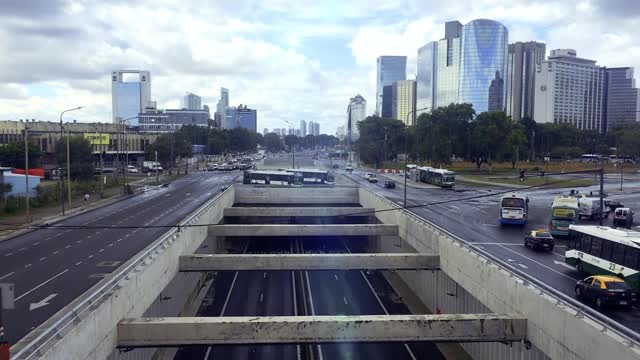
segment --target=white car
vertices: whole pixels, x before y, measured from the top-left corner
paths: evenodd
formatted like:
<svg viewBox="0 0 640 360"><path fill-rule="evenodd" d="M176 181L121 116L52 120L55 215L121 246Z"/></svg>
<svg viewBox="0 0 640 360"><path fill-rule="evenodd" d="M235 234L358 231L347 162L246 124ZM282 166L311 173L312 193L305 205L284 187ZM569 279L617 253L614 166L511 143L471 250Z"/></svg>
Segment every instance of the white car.
<svg viewBox="0 0 640 360"><path fill-rule="evenodd" d="M347 165L347 167L346 165L345 170L349 172L353 171L353 168L351 164Z"/></svg>
<svg viewBox="0 0 640 360"><path fill-rule="evenodd" d="M367 172L367 174L366 172L364 176L367 180L372 176L374 176L374 174Z"/></svg>
<svg viewBox="0 0 640 360"><path fill-rule="evenodd" d="M137 173L139 172L137 168L136 167L132 165L128 165L127 168L127 172L130 173Z"/></svg>

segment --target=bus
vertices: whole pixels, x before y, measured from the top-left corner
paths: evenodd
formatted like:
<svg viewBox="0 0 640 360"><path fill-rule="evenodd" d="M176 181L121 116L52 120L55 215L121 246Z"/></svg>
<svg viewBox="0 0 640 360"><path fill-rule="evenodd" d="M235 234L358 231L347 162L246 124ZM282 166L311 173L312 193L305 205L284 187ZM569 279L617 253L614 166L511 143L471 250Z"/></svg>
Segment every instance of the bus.
<svg viewBox="0 0 640 360"><path fill-rule="evenodd" d="M263 171L249 170L243 172L243 184L264 184L268 185L275 181L281 184L292 185L302 185L302 178L301 174L283 171Z"/></svg>
<svg viewBox="0 0 640 360"><path fill-rule="evenodd" d="M455 184L455 173L451 171L444 169L439 169L428 167L418 167L419 173L419 181L430 184L445 188L452 188Z"/></svg>
<svg viewBox="0 0 640 360"><path fill-rule="evenodd" d="M580 271L600 275L613 275L625 280L627 284L635 289L640 289L640 232L624 229L616 229L604 226L588 225L570 225L565 260L567 264L574 266Z"/></svg>
<svg viewBox="0 0 640 360"><path fill-rule="evenodd" d="M280 170L291 173L297 173L301 175L303 182L310 183L333 184L335 180L333 172L325 170L313 169L297 168L299 169L280 169Z"/></svg>
<svg viewBox="0 0 640 360"><path fill-rule="evenodd" d="M500 217L499 221L501 225L510 224L524 225L527 222L529 198L518 193L514 192L506 195L501 198L500 207Z"/></svg>
<svg viewBox="0 0 640 360"><path fill-rule="evenodd" d="M549 226L549 232L555 236L567 236L569 233L569 226L577 222L578 216L578 201L576 197L570 196L559 196L554 199L552 206L551 215Z"/></svg>

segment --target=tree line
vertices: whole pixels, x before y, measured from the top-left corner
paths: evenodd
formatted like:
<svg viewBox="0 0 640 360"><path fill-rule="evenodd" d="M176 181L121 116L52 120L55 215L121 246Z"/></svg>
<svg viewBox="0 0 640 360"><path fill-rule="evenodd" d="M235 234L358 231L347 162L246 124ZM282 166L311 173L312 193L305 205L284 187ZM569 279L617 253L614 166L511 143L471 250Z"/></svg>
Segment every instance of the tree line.
<svg viewBox="0 0 640 360"><path fill-rule="evenodd" d="M471 104L451 104L420 115L416 120L416 124L407 128L403 122L398 120L371 116L358 123L360 137L355 146L362 161L378 166L385 161L397 159L397 154L403 154L408 150L410 160L429 161L437 165L450 163L453 159L464 159L475 162L478 168L484 163L499 162L511 162L513 167L520 160L542 160L546 158L565 159L575 158L586 153L609 155L614 154L635 157L640 156L640 125L635 123L615 128L606 134L602 134L594 130L581 130L570 124L537 123L528 117L516 122L502 111L484 112L476 114Z"/></svg>

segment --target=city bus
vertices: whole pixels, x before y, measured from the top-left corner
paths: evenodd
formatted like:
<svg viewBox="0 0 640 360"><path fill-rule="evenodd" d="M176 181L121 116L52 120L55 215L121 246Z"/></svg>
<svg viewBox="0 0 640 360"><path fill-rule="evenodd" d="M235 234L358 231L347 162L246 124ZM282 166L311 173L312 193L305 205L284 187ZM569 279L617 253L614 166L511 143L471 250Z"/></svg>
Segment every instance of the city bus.
<svg viewBox="0 0 640 360"><path fill-rule="evenodd" d="M559 196L554 199L552 206L551 215L549 226L549 232L555 236L567 236L569 232L569 226L577 222L578 216L578 198L571 196Z"/></svg>
<svg viewBox="0 0 640 360"><path fill-rule="evenodd" d="M243 172L243 184L264 184L268 185L275 182L282 184L291 185L302 185L302 178L301 174L297 173L290 172L284 171L277 171L249 170Z"/></svg>
<svg viewBox="0 0 640 360"><path fill-rule="evenodd" d="M565 257L565 262L575 267L580 271L596 275L613 275L624 279L627 284L635 289L640 289L640 232L624 229L616 229L604 226L588 225L569 225L569 235Z"/></svg>
<svg viewBox="0 0 640 360"><path fill-rule="evenodd" d="M500 216L499 221L501 225L510 224L524 225L527 222L529 198L526 196L514 192L506 195L501 198L500 207Z"/></svg>
<svg viewBox="0 0 640 360"><path fill-rule="evenodd" d="M301 175L303 183L310 183L333 184L335 180L333 172L331 171L315 169L310 169L301 168L297 169L280 169L283 171L293 173L297 173Z"/></svg>
<svg viewBox="0 0 640 360"><path fill-rule="evenodd" d="M419 175L419 181L441 187L446 188L452 188L455 184L455 173L451 171L444 169L439 169L428 167L418 167Z"/></svg>

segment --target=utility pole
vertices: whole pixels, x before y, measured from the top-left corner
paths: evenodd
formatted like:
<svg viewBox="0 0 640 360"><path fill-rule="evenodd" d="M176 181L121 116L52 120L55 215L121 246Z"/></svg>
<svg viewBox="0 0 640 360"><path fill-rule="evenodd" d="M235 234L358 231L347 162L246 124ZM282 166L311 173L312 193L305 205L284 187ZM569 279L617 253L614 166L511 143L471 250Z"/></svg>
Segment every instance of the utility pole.
<svg viewBox="0 0 640 360"><path fill-rule="evenodd" d="M25 204L26 208L25 209L26 223L30 223L30 210L29 187L29 174L28 151L28 131L29 127L25 126L24 135L25 157Z"/></svg>
<svg viewBox="0 0 640 360"><path fill-rule="evenodd" d="M620 191L624 190L623 189L623 162L620 162Z"/></svg>
<svg viewBox="0 0 640 360"><path fill-rule="evenodd" d="M158 166L158 154L156 150L155 153L155 163L154 168L155 166L156 180L156 185L160 184L159 183Z"/></svg>
<svg viewBox="0 0 640 360"><path fill-rule="evenodd" d="M72 202L71 195L71 190L70 169L71 171L70 164L70 133L69 129L67 129L66 150L67 150L66 154L67 158L67 178L68 186L67 184L68 192L68 199L69 205L71 208L71 200Z"/></svg>
<svg viewBox="0 0 640 360"><path fill-rule="evenodd" d="M408 157L409 153L408 146L408 138L409 130L408 125L405 128L405 149L404 168L402 173L404 178L404 197L403 206L406 210L407 204L407 175ZM409 124L409 118L412 114L418 111L427 110L430 108L426 107L420 109L416 109L409 111L407 115L405 124Z"/></svg>
<svg viewBox="0 0 640 360"><path fill-rule="evenodd" d="M64 175L63 166L59 166L60 172L59 176L60 178L60 200L62 211L62 215L65 216L64 197ZM62 111L59 118L60 130L60 143L62 148L62 143L64 135L63 132L63 123L62 118L64 113L77 110L84 108L84 106L73 108Z"/></svg>
<svg viewBox="0 0 640 360"><path fill-rule="evenodd" d="M604 181L604 169L602 166L599 171L600 179L600 189L599 193L600 203L600 214L599 225L603 226L604 208L604 199L603 201L604 195L604 185L603 187Z"/></svg>

